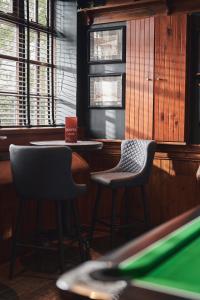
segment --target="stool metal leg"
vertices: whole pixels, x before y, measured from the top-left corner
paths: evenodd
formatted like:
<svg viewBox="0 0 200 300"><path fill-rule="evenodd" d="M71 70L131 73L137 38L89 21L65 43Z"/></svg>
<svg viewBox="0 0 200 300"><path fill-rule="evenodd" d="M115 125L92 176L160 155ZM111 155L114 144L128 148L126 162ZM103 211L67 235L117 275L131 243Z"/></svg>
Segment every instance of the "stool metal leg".
<svg viewBox="0 0 200 300"><path fill-rule="evenodd" d="M146 192L145 187L143 184L141 187L141 191L143 204L144 214L145 228L148 229L150 228L150 215L148 202Z"/></svg>
<svg viewBox="0 0 200 300"><path fill-rule="evenodd" d="M9 274L9 278L12 279L13 277L15 264L16 260L17 244L18 237L20 228L20 224L21 220L23 205L23 200L20 199L19 202L19 206L17 210L17 214L16 221L15 229L12 240L11 258L10 265Z"/></svg>
<svg viewBox="0 0 200 300"><path fill-rule="evenodd" d="M125 187L124 192L124 197L123 195L124 201L124 207L125 217L124 215L125 219L125 224L128 224L130 215L129 212L129 201L128 192L128 188Z"/></svg>
<svg viewBox="0 0 200 300"><path fill-rule="evenodd" d="M111 248L113 248L114 242L114 234L116 227L116 217L117 219L116 210L116 189L113 189L112 192L112 200L111 217L111 221L110 232L110 236Z"/></svg>
<svg viewBox="0 0 200 300"><path fill-rule="evenodd" d="M77 239L78 239L80 255L82 261L85 261L87 259L86 250L86 243L83 238L81 232L80 219L78 210L77 206L75 202L77 200L73 199L72 200L72 207L74 219L75 223Z"/></svg>
<svg viewBox="0 0 200 300"><path fill-rule="evenodd" d="M41 233L42 229L42 217L41 219L42 211L42 204L41 200L37 200L36 205L36 234L39 235Z"/></svg>
<svg viewBox="0 0 200 300"><path fill-rule="evenodd" d="M64 253L63 236L63 231L62 216L61 205L61 201L56 201L57 207L57 220L58 238L58 242L59 260L61 274L64 270Z"/></svg>
<svg viewBox="0 0 200 300"><path fill-rule="evenodd" d="M98 214L98 211L100 202L101 194L102 190L100 185L97 185L96 197L94 207L91 226L89 237L89 243L91 244L93 240L93 237L96 226Z"/></svg>

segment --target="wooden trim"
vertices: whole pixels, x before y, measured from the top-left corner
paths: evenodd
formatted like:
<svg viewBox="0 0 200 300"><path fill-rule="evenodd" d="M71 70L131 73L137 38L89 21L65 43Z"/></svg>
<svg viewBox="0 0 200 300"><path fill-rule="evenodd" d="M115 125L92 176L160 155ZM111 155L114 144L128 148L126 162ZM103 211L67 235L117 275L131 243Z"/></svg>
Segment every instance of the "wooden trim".
<svg viewBox="0 0 200 300"><path fill-rule="evenodd" d="M200 0L172 0L174 1L166 0L143 0L139 1L121 0L108 0L106 5L87 9L83 9L78 12L85 16L85 21L88 25L93 23L96 24L111 22L122 21L126 21L143 17L146 17L158 15L163 15L175 14L183 12L188 13L196 12L200 11Z"/></svg>
<svg viewBox="0 0 200 300"><path fill-rule="evenodd" d="M6 129L0 129L0 135L1 135L7 136L7 139L3 140L0 141L0 160L4 158L4 154L8 152L9 146L11 144L13 144L26 145L30 143L30 141L43 140L49 140L56 139L54 140L64 139L64 127L51 128L47 127L45 128L18 128L12 129L14 128Z"/></svg>

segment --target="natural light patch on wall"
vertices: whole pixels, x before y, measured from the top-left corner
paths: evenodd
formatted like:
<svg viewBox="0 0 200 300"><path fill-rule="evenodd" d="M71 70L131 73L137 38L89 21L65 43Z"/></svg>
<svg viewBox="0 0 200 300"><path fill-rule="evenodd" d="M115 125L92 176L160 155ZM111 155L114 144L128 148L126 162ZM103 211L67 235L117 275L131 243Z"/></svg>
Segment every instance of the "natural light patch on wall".
<svg viewBox="0 0 200 300"><path fill-rule="evenodd" d="M76 9L76 3L73 1L67 1L69 2L64 1L56 1L56 28L57 34L55 52L56 61L55 80L55 84L54 88L55 92L55 106L56 112L55 116L57 124L63 123L66 116L76 116L76 86L77 82L76 69L76 30L77 32L76 23L76 18L74 12Z"/></svg>
<svg viewBox="0 0 200 300"><path fill-rule="evenodd" d="M105 114L106 118L104 119L106 119L105 124L105 128L106 138L111 139L115 139L116 137L116 121L117 123L116 116L116 112L113 110L107 110Z"/></svg>

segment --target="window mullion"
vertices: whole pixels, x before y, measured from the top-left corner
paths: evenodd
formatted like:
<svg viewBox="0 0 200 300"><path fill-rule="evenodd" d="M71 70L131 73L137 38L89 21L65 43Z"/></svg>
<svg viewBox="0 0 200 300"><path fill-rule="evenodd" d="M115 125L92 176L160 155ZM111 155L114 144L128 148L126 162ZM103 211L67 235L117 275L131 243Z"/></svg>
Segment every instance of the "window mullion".
<svg viewBox="0 0 200 300"><path fill-rule="evenodd" d="M51 90L52 108L52 122L54 126L55 124L55 110L54 112L55 106L54 89L54 51L55 43L54 45L55 40L54 35L54 3L56 3L52 0L51 3L51 10L50 8L51 14L51 27L50 25L51 31ZM49 17L48 20L49 22Z"/></svg>
<svg viewBox="0 0 200 300"><path fill-rule="evenodd" d="M27 78L26 77L27 84L27 122L28 122L27 126L31 126L30 109L30 34L29 17L29 0L25 0L27 1L27 41L26 45L27 49L26 48L27 56L27 74L26 72Z"/></svg>
<svg viewBox="0 0 200 300"><path fill-rule="evenodd" d="M19 25L18 26L18 55L19 59L18 68L18 74L19 104L19 112L24 112L20 115L19 113L19 125L22 126L26 125L26 120L27 122L26 115L26 84L25 73L26 67L25 62L26 58L25 47L25 27L21 24ZM22 19L24 19L24 12L25 14L24 5L24 1L19 0L18 11L18 16Z"/></svg>
<svg viewBox="0 0 200 300"><path fill-rule="evenodd" d="M36 67L36 86L37 84L36 89L37 97L36 101L37 105L36 103L37 118L36 116L37 125L40 125L40 99L41 101L40 96L41 96L40 93L40 67L38 64ZM37 61L40 61L40 33L38 30L37 35ZM37 16L37 13L36 14Z"/></svg>
<svg viewBox="0 0 200 300"><path fill-rule="evenodd" d="M48 66L47 71L47 85L48 101L48 121L50 125L51 123L51 100L50 79L50 69ZM50 62L50 46L51 48L50 41L50 35L48 31L47 36L47 63L49 66ZM49 1L47 1L47 25L48 29L50 25L49 14ZM54 64L51 64L51 68L52 70L52 65Z"/></svg>

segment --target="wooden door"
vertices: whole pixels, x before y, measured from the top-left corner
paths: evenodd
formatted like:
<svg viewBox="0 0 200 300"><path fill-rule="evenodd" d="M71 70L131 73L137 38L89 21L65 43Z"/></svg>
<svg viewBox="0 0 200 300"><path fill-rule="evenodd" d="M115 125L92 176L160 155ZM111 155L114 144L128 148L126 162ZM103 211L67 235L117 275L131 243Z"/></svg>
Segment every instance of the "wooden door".
<svg viewBox="0 0 200 300"><path fill-rule="evenodd" d="M154 17L149 18L133 20L127 22L126 63L126 127L125 138L136 138L151 139L153 136L153 91L154 69Z"/></svg>
<svg viewBox="0 0 200 300"><path fill-rule="evenodd" d="M186 91L185 87L186 81L186 44L187 22L187 17L185 13L180 15L168 16L161 16L155 17L155 81L154 94L155 92L154 101L154 138L159 141L174 142L185 142L185 109Z"/></svg>

